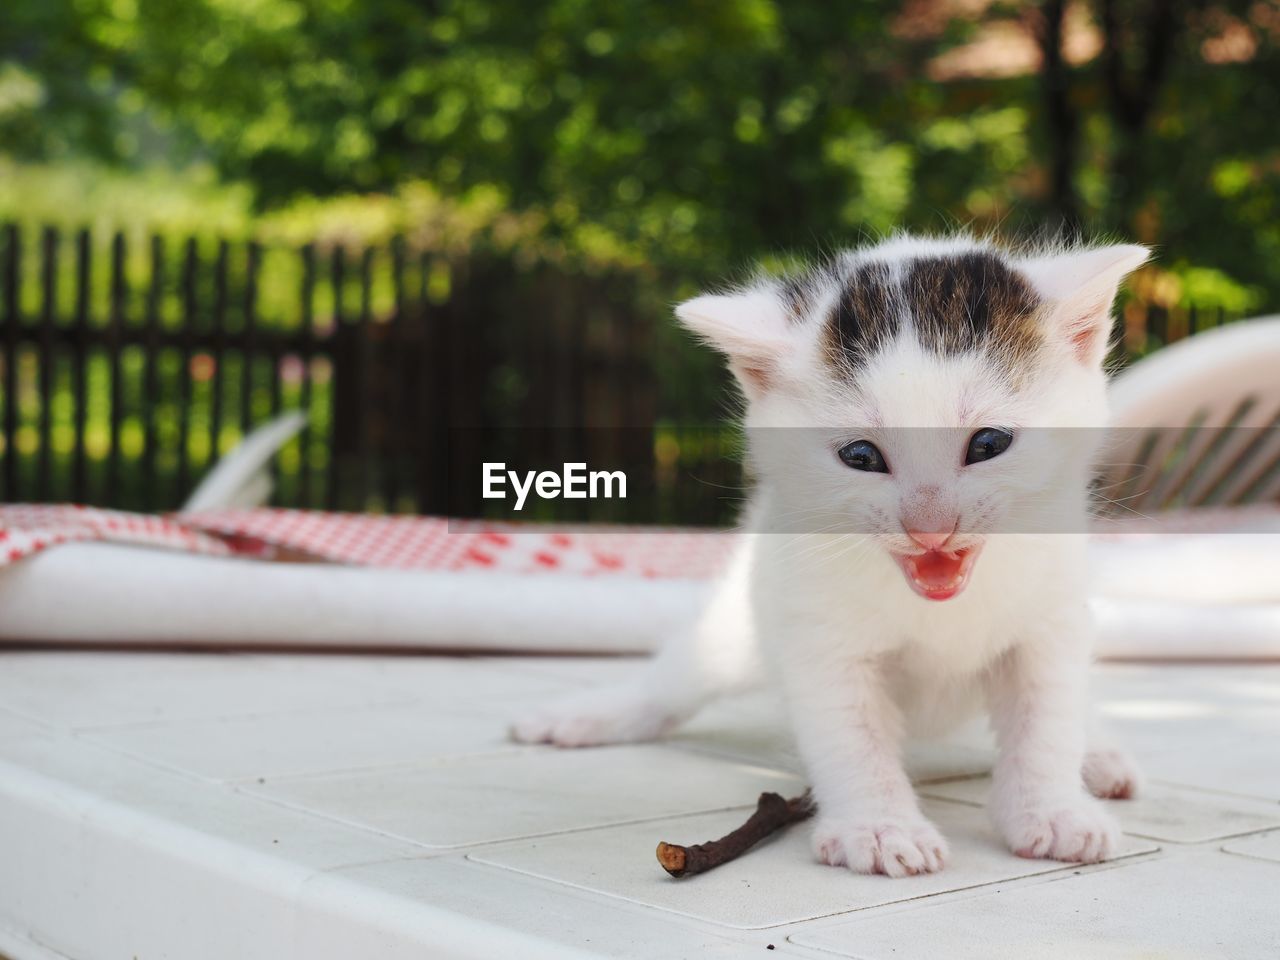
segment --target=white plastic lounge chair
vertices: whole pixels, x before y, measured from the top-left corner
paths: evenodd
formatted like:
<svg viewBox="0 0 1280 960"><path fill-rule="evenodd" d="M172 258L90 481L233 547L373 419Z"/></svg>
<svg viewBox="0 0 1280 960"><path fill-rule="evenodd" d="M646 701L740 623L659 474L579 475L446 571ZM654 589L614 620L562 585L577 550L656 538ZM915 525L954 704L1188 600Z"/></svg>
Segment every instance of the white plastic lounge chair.
<svg viewBox="0 0 1280 960"><path fill-rule="evenodd" d="M277 452L306 425L307 419L301 411L289 411L258 427L248 434L232 452L219 461L188 498L182 508L185 512L230 507L258 507L266 503L271 495L272 483L268 466Z"/></svg>
<svg viewBox="0 0 1280 960"><path fill-rule="evenodd" d="M1280 500L1280 315L1235 323L1176 343L1137 363L1116 378L1111 387L1113 434L1099 491L1114 502L1113 516L1148 514L1173 508L1236 505Z"/></svg>
<svg viewBox="0 0 1280 960"><path fill-rule="evenodd" d="M1280 317L1265 317L1198 334L1136 363L1112 383L1113 430L1098 491L1111 501L1102 515L1121 520L1151 517L1172 509L1185 509L1178 522L1200 527L1204 534L1094 543L1095 609L1101 625L1101 653L1115 657L1170 659L1211 657L1261 659L1280 657L1280 573L1274 563L1280 543L1280 511L1267 510L1267 503L1280 507ZM1248 505L1248 511L1214 509Z"/></svg>

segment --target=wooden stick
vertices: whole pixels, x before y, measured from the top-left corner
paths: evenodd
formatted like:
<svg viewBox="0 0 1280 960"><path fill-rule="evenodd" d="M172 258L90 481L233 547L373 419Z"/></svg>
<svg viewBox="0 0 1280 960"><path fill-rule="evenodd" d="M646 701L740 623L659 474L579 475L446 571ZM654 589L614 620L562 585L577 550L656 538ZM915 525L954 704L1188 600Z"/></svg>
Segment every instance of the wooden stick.
<svg viewBox="0 0 1280 960"><path fill-rule="evenodd" d="M687 847L663 842L658 843L656 854L658 861L671 876L678 878L699 874L739 857L760 841L788 825L809 818L815 810L810 790L806 790L803 795L788 800L776 793L768 792L760 794L756 809L746 822L722 838Z"/></svg>

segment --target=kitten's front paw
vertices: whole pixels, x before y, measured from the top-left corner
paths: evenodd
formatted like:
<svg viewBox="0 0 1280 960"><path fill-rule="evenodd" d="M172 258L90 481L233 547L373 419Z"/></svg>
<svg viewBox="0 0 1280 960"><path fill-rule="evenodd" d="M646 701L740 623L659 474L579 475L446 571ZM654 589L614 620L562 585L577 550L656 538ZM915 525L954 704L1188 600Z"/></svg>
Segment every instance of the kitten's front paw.
<svg viewBox="0 0 1280 960"><path fill-rule="evenodd" d="M818 859L832 866L845 866L856 872L901 877L940 871L944 866L948 851L946 841L930 821L916 815L858 820L826 818L820 816L814 826L813 847Z"/></svg>
<svg viewBox="0 0 1280 960"><path fill-rule="evenodd" d="M1051 859L1070 862L1091 863L1108 859L1119 845L1119 829L1114 819L1093 799L1081 796L1052 804L1012 810L997 818L1010 849L1019 856L1026 858Z"/></svg>
<svg viewBox="0 0 1280 960"><path fill-rule="evenodd" d="M1141 776L1136 764L1126 752L1114 747L1091 748L1086 754L1082 769L1083 780L1090 793L1101 799L1131 799L1139 793L1141 785Z"/></svg>
<svg viewBox="0 0 1280 960"><path fill-rule="evenodd" d="M620 686L595 689L574 694L540 708L512 723L510 733L513 740L526 743L547 743L562 747L583 747L654 739L671 728L678 720L646 694L630 686Z"/></svg>

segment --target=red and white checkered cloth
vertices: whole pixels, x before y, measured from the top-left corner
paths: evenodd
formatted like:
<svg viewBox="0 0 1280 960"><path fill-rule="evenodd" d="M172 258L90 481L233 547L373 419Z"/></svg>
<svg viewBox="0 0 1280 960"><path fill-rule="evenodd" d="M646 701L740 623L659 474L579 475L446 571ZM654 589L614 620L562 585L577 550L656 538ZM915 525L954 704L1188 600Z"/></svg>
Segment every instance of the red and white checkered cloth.
<svg viewBox="0 0 1280 960"><path fill-rule="evenodd" d="M169 548L207 554L266 557L281 549L334 563L420 571L495 571L514 573L694 579L708 579L726 563L735 537L723 531L664 530L618 527L570 527L395 516L377 516L274 509L225 509L158 517L75 506L0 506L0 565L11 563L61 542L95 540Z"/></svg>
<svg viewBox="0 0 1280 960"><path fill-rule="evenodd" d="M738 537L729 532L607 527L574 528L421 518L328 514L266 509L213 511L156 518L78 506L0 506L0 641L315 645L611 653L647 651L694 619L705 601L703 584L725 565ZM1280 529L1280 508L1271 505L1241 510L1164 514L1155 522L1120 522L1100 528L1122 536L1096 536L1091 561L1101 591L1094 594L1103 656L1280 658L1275 619L1280 602L1274 571L1277 537L1231 535ZM138 552L125 564L112 554L54 550L44 563L19 562L58 544L94 540L166 549ZM324 559L305 575L291 563L237 563L224 558ZM1211 534L1156 539L1155 533Z"/></svg>
<svg viewBox="0 0 1280 960"><path fill-rule="evenodd" d="M38 505L16 504L0 506L0 566L8 565L53 546L69 542L102 541L174 549L209 555L230 555L233 551L226 543L195 528L162 517L71 505Z"/></svg>
<svg viewBox="0 0 1280 960"><path fill-rule="evenodd" d="M712 577L726 564L736 538L731 532L629 527L575 527L419 517L359 515L276 509L221 509L161 517L69 505L0 505L0 567L61 543L96 540L173 549L209 555L270 558L280 550L332 563L429 572L463 571L702 580ZM1108 540L1178 533L1280 532L1280 507L1272 503L1239 508L1194 510L1100 523L1094 533Z"/></svg>
<svg viewBox="0 0 1280 960"><path fill-rule="evenodd" d="M253 543L283 547L332 562L397 569L430 571L491 570L513 573L567 574L579 576L614 575L649 578L705 579L715 574L727 560L735 538L730 532L628 527L580 527L457 520L430 517L378 516L260 508L219 510L180 514L177 520L194 528L228 538L242 549L253 550Z"/></svg>

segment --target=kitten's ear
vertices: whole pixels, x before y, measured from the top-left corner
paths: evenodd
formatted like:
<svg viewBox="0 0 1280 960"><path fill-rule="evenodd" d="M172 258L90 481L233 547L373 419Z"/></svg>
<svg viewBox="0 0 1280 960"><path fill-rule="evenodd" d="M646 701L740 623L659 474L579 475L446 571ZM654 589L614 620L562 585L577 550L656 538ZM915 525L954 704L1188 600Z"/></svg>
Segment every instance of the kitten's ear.
<svg viewBox="0 0 1280 960"><path fill-rule="evenodd" d="M1059 254L1022 261L1019 266L1046 304L1050 336L1069 346L1078 361L1089 366L1100 365L1107 351L1112 320L1111 307L1119 287L1125 276L1144 263L1150 256L1149 248L1128 243Z"/></svg>
<svg viewBox="0 0 1280 960"><path fill-rule="evenodd" d="M790 321L775 290L768 287L758 287L734 293L700 296L680 304L675 309L676 316L685 327L726 355L731 369L750 398L766 392L775 379L778 365L791 349L792 341L788 328Z"/></svg>

